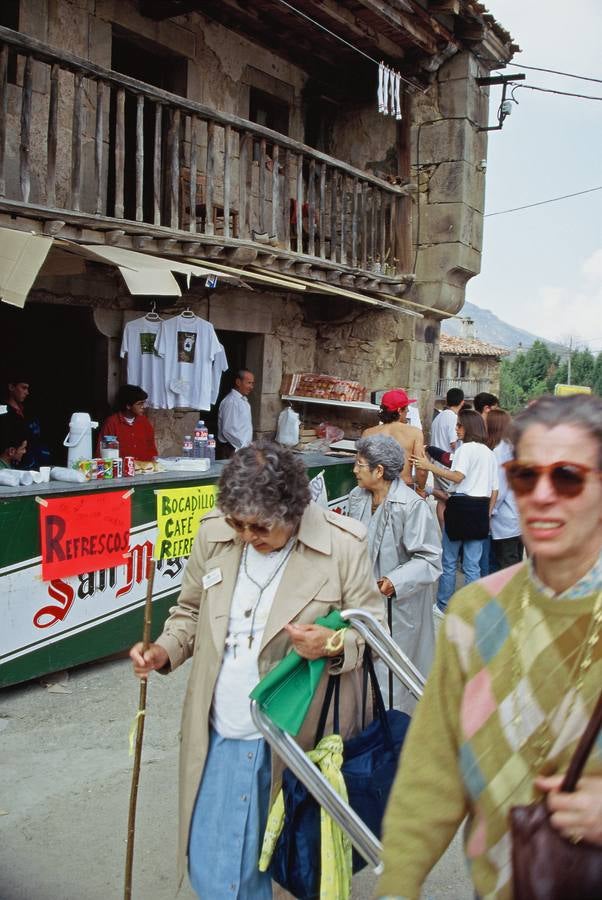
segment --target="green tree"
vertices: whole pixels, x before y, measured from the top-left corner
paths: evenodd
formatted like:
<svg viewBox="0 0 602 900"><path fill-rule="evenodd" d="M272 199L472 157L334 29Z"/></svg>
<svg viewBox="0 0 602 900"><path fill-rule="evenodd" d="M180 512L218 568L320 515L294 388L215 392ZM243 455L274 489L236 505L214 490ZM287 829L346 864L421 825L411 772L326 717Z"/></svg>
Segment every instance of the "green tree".
<svg viewBox="0 0 602 900"><path fill-rule="evenodd" d="M602 396L602 351L599 352L595 361L592 382L592 390L600 396Z"/></svg>
<svg viewBox="0 0 602 900"><path fill-rule="evenodd" d="M595 364L595 360L593 354L587 349L575 352L572 356L572 383L587 386L593 387L593 379Z"/></svg>

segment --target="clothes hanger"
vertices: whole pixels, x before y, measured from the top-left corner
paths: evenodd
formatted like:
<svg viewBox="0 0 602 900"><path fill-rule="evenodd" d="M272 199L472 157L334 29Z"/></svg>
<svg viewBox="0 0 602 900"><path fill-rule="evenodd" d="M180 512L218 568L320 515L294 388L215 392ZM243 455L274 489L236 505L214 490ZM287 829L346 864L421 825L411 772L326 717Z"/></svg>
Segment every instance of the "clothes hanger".
<svg viewBox="0 0 602 900"><path fill-rule="evenodd" d="M144 318L149 321L163 321L161 317L157 312L156 307L156 302L153 300L150 312L146 314Z"/></svg>
<svg viewBox="0 0 602 900"><path fill-rule="evenodd" d="M182 311L181 315L180 313L181 317L192 318L196 318L196 317L195 313L191 311L189 307L186 307L184 311Z"/></svg>

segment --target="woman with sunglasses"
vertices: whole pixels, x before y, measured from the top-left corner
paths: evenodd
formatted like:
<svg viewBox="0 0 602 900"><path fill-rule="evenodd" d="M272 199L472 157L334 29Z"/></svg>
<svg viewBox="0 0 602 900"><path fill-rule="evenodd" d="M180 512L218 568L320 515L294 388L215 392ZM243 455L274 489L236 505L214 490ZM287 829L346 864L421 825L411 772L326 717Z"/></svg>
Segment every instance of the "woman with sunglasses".
<svg viewBox="0 0 602 900"><path fill-rule="evenodd" d="M437 524L426 503L403 481L405 451L394 438L383 433L359 439L356 444L357 456L354 469L358 485L349 495L349 514L367 526L369 551L380 591L387 603L389 625L393 637L403 651L425 677L429 672L434 657L435 637L432 609L434 586L441 573L441 545ZM396 678L392 684L394 707L410 714L415 706L415 700ZM388 670L380 663L376 668L385 695L389 679Z"/></svg>
<svg viewBox="0 0 602 900"><path fill-rule="evenodd" d="M486 419L487 437L487 446L493 451L498 468L498 493L495 505L492 511L490 523L493 555L496 565L491 565L490 572L506 568L523 560L524 548L521 536L521 528L515 496L506 476L504 464L513 458L513 450L509 436L512 420L508 412L498 408L491 408Z"/></svg>
<svg viewBox="0 0 602 900"><path fill-rule="evenodd" d="M271 797L278 791L282 767L256 729L250 715L249 692L293 648L306 659L331 658L298 739L305 748L312 748L328 674L340 674L340 719L342 736L348 736L361 726L361 688L356 671L361 665L363 641L351 628L339 633L313 623L331 610L359 606L383 619L383 606L372 572L363 525L312 503L304 463L289 450L273 443L258 443L239 450L223 469L219 485L219 510L203 517L184 575L181 593L157 641L143 654L141 643L130 650L136 675L146 678L152 670L171 671L192 656L192 664L182 721L179 856L180 884L187 866L192 886L203 900L231 897L241 900L267 900L273 896L270 875L258 871L259 855Z"/></svg>
<svg viewBox="0 0 602 900"><path fill-rule="evenodd" d="M480 565L484 542L489 536L490 516L496 502L498 490L498 477L496 461L492 451L486 446L487 436L486 425L481 415L475 411L462 409L458 414L456 431L460 445L455 452L450 470L431 461L424 454L410 458L413 464L455 484L455 489L446 502L442 537L443 555L442 563L443 571L439 582L435 611L441 615L445 612L456 585L457 562L462 550L462 568L466 585L480 577Z"/></svg>
<svg viewBox="0 0 602 900"><path fill-rule="evenodd" d="M417 898L426 876L466 816L465 849L477 896L506 900L513 896L509 812L514 805L528 804L546 794L551 823L568 842L586 842L602 848L602 754L593 752L574 793L559 792L562 777L598 700L602 683L602 402L594 396L543 397L515 418L512 437L515 458L506 465L507 478L515 494L529 560L500 571L461 590L452 601L439 636L434 665L405 742L401 766L391 796L384 827L384 871L376 896Z"/></svg>

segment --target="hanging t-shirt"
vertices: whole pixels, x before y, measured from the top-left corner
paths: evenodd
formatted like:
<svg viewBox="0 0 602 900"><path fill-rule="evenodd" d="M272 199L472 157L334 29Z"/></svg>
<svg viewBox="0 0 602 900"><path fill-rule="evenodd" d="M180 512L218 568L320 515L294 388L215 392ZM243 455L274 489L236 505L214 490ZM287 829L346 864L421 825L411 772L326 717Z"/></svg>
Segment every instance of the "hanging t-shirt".
<svg viewBox="0 0 602 900"><path fill-rule="evenodd" d="M213 366L217 355L224 353L214 329L210 323L196 316L181 315L164 322L156 347L159 356L165 360L165 383L169 408L187 408L209 410L211 405L214 391L213 376Z"/></svg>
<svg viewBox="0 0 602 900"><path fill-rule="evenodd" d="M165 360L156 353L156 346L163 322L159 319L151 320L145 317L141 317L127 323L123 332L121 348L121 358L127 356L127 380L129 384L141 386L148 395L148 405L153 408L169 408L165 382Z"/></svg>
<svg viewBox="0 0 602 900"><path fill-rule="evenodd" d="M222 374L228 370L228 364L224 346L219 342L219 349L213 361L212 374L211 404L213 405L217 400L219 393Z"/></svg>

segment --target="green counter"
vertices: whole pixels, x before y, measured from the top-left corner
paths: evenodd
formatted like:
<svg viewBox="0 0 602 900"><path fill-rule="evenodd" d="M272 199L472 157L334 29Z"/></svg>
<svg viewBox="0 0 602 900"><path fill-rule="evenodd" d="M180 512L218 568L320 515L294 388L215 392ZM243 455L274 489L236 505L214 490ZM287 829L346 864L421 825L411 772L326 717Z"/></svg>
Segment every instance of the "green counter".
<svg viewBox="0 0 602 900"><path fill-rule="evenodd" d="M34 485L28 488L0 488L0 687L14 684L123 651L141 638L147 575L156 536L156 490L217 483L223 463L216 463L206 475L161 473L118 480L96 481L80 485L57 482ZM123 565L45 582L41 576L38 498L79 495L92 492L132 488L132 520L130 534L130 558ZM313 453L303 455L311 479L323 471L329 508L346 513L348 493L355 485L351 461ZM169 609L177 597L186 560L177 558L158 561L154 584L153 637L159 633Z"/></svg>

